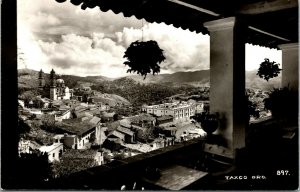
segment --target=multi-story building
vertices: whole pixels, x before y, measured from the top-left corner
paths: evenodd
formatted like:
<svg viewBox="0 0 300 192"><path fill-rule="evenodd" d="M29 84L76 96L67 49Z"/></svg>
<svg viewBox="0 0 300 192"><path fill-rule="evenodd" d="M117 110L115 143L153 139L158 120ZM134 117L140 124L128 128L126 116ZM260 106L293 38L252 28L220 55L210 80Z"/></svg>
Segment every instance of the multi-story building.
<svg viewBox="0 0 300 192"><path fill-rule="evenodd" d="M175 121L178 120L189 120L191 116L193 116L195 113L196 109L196 105L193 103L185 102L181 101L180 103L179 101L177 102L169 103L165 103L161 104L148 106L144 105L142 108L142 110L143 112L157 116L161 116L166 115L173 116Z"/></svg>

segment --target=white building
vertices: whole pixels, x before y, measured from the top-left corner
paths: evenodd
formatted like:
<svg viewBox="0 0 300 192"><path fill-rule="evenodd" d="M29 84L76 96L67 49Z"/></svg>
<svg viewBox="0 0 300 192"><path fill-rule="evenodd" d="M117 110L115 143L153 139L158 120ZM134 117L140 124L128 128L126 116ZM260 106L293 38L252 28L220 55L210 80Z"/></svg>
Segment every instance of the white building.
<svg viewBox="0 0 300 192"><path fill-rule="evenodd" d="M68 110L62 111L57 112L54 116L55 116L55 121L59 121L60 122L64 119L70 119L71 117L71 112L69 108Z"/></svg>
<svg viewBox="0 0 300 192"><path fill-rule="evenodd" d="M66 147L74 149L86 149L90 148L91 142L95 142L97 144L102 144L106 138L103 130L101 130L101 125L100 121L101 119L95 116L91 118L85 117L87 118L65 119L59 124L58 128L62 130L62 131L66 133L62 136L63 135L56 135L54 139L55 139L56 142L63 142Z"/></svg>
<svg viewBox="0 0 300 192"><path fill-rule="evenodd" d="M196 110L196 106L194 103L184 102L174 102L172 103L167 103L155 105L148 106L144 105L142 108L142 111L148 113L148 114L152 114L158 116L169 115L174 117L174 121L179 120L189 120L191 115L192 116L194 115Z"/></svg>
<svg viewBox="0 0 300 192"><path fill-rule="evenodd" d="M47 153L48 155L48 160L51 162L55 161L59 161L60 156L61 157L63 150L63 144L61 143L55 143L49 146L41 146L39 150L42 152Z"/></svg>

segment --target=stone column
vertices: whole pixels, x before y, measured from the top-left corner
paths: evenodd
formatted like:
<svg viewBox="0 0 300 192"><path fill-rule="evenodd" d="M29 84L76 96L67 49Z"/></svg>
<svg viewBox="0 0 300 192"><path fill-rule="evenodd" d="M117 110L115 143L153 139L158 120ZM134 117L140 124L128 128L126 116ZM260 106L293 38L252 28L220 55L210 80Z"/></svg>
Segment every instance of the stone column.
<svg viewBox="0 0 300 192"><path fill-rule="evenodd" d="M283 44L278 46L282 51L282 87L289 86L289 88L293 89L294 90L298 90L299 73L298 62L298 43L291 43L289 44Z"/></svg>
<svg viewBox="0 0 300 192"><path fill-rule="evenodd" d="M222 146L219 151L215 151L215 153L222 153L234 157L235 153L235 149L243 148L245 145L245 130L247 122L245 114L247 109L245 99L245 45L243 29L244 29L243 25L234 17L225 18L204 23L204 26L210 31L210 112L218 112L220 115L220 124L218 130L214 133L220 137L220 139L215 146Z"/></svg>

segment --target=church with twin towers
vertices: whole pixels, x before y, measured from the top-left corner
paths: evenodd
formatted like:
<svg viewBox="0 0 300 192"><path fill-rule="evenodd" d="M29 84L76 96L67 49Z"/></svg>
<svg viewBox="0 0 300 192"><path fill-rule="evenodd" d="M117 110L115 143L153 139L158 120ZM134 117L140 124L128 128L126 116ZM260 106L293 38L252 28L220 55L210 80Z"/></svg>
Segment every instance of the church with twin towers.
<svg viewBox="0 0 300 192"><path fill-rule="evenodd" d="M49 82L47 85L45 79L45 75L41 68L41 70L39 72L39 78L38 76L39 84L39 89L43 92L43 96L46 97L50 98L52 100L68 100L72 98L73 94L73 90L68 88L65 84L64 80L56 75L55 71L52 69L50 73L50 77Z"/></svg>

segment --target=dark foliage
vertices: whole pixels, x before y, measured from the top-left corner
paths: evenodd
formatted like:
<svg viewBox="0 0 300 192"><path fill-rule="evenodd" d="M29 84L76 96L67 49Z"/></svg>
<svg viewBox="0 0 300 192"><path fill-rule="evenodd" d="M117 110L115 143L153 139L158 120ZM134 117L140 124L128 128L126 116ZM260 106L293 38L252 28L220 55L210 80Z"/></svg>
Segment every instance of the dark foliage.
<svg viewBox="0 0 300 192"><path fill-rule="evenodd" d="M265 108L271 111L273 117L277 119L297 119L298 115L298 91L294 91L289 89L288 87L283 87L285 88L274 88L272 92L269 95L269 97L264 99Z"/></svg>
<svg viewBox="0 0 300 192"><path fill-rule="evenodd" d="M31 91L35 89L33 88L27 87L23 87L19 86L18 89L18 95L22 95L24 93L28 91Z"/></svg>
<svg viewBox="0 0 300 192"><path fill-rule="evenodd" d="M123 147L119 144L112 141L110 141L107 139L103 142L102 147L110 150L111 151L120 151Z"/></svg>
<svg viewBox="0 0 300 192"><path fill-rule="evenodd" d="M122 153L114 153L113 159L118 160L120 160L126 158L126 157L124 153L125 152L120 152Z"/></svg>
<svg viewBox="0 0 300 192"><path fill-rule="evenodd" d="M41 128L48 132L53 133L55 133L57 129L55 122L55 120L54 115L45 114L45 116L44 114L41 120L42 122Z"/></svg>
<svg viewBox="0 0 300 192"><path fill-rule="evenodd" d="M95 80L91 79L93 78L87 77L82 77L71 75L62 75L61 77L64 81L66 86L70 87L68 88L72 88L79 87L80 86L80 82L95 83Z"/></svg>
<svg viewBox="0 0 300 192"><path fill-rule="evenodd" d="M153 134L155 138L159 137L159 134L165 134L166 136L166 133L164 129L158 126L155 126L153 130Z"/></svg>
<svg viewBox="0 0 300 192"><path fill-rule="evenodd" d="M19 93L22 92L19 96L18 94L18 98L23 100L26 107L28 106L29 102L34 100L36 97L36 96L40 95L40 91L38 90L31 89L29 90L28 90L24 92L23 93L20 89L19 92Z"/></svg>
<svg viewBox="0 0 300 192"><path fill-rule="evenodd" d="M160 68L159 64L165 60L165 56L163 55L163 51L158 45L156 41L151 40L144 42L136 41L130 44L130 45L125 52L125 54L126 55L122 56L128 60L124 62L124 64L129 66L129 68L127 72L136 72L142 76L146 77L148 73L152 73L153 75L160 72Z"/></svg>
<svg viewBox="0 0 300 192"><path fill-rule="evenodd" d="M253 101L249 100L249 96L247 94L246 96L247 100L248 111L248 115L249 119L250 117L251 116L255 118L259 118L260 117L259 110L257 110L257 103L256 105Z"/></svg>
<svg viewBox="0 0 300 192"><path fill-rule="evenodd" d="M59 162L54 162L52 166L53 172L53 177L65 177L73 173L88 169L89 168L96 166L97 164L95 160L92 156L87 156L89 150L83 150L73 151L71 150L68 155L63 155Z"/></svg>
<svg viewBox="0 0 300 192"><path fill-rule="evenodd" d="M19 116L18 118L18 128L17 126L18 135L22 135L30 132L31 128L28 124L23 121L25 120L22 120Z"/></svg>
<svg viewBox="0 0 300 192"><path fill-rule="evenodd" d="M46 154L42 154L39 152L35 152L31 154L21 154L17 162L16 167L15 167L18 173L15 181L15 185L14 187L18 188L31 189L35 189L42 188L46 185L47 179L48 181L51 177L51 166L48 162L48 155Z"/></svg>
<svg viewBox="0 0 300 192"><path fill-rule="evenodd" d="M143 142L144 143L151 142L155 137L154 130L156 129L153 127L149 128L148 128L144 130L139 130L137 133L136 137L137 141Z"/></svg>
<svg viewBox="0 0 300 192"><path fill-rule="evenodd" d="M202 128L207 134L211 134L212 133L218 128L219 120L219 114L217 113L201 112L203 113L194 114L196 115L190 117L195 120L195 121L200 123Z"/></svg>
<svg viewBox="0 0 300 192"><path fill-rule="evenodd" d="M133 107L138 107L144 104L158 103L166 98L176 94L187 94L193 91L198 89L198 88L190 86L173 87L161 84L142 84L128 78L121 78L110 82L108 81L91 86L92 89L106 93L119 95L123 97L133 104ZM128 111L123 113L129 113Z"/></svg>
<svg viewBox="0 0 300 192"><path fill-rule="evenodd" d="M279 67L279 64L274 61L271 62L270 60L266 58L264 61L264 62L261 63L257 73L258 76L259 74L259 77L265 79L267 81L271 78L277 77L281 70Z"/></svg>

